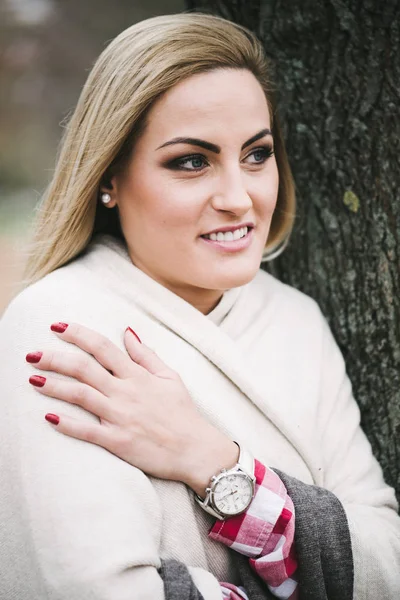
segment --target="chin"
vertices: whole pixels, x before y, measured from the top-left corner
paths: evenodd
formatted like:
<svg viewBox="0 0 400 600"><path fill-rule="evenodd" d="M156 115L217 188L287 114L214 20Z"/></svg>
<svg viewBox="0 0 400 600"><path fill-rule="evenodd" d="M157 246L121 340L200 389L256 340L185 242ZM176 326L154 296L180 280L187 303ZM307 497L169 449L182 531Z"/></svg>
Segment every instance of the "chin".
<svg viewBox="0 0 400 600"><path fill-rule="evenodd" d="M234 265L234 263L229 267L225 267L224 271L214 275L212 278L214 284L209 286L212 289L225 290L245 285L253 280L260 268L261 260L261 256L259 261L252 261L246 265Z"/></svg>

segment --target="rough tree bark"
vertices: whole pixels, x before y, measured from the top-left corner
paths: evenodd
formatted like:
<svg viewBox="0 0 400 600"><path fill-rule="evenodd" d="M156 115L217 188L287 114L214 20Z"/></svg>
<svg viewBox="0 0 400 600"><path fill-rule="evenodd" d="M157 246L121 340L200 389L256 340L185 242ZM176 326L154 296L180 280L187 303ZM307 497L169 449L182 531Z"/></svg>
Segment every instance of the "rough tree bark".
<svg viewBox="0 0 400 600"><path fill-rule="evenodd" d="M394 486L400 499L400 138L400 0L245 0L221 1L193 0L185 2L188 9L214 13L246 26L259 36L275 66L275 79L279 94L279 109L297 189L298 217L291 243L283 255L267 268L278 277L315 298L327 317L344 355L356 398L362 410L362 425L383 468L387 481Z"/></svg>

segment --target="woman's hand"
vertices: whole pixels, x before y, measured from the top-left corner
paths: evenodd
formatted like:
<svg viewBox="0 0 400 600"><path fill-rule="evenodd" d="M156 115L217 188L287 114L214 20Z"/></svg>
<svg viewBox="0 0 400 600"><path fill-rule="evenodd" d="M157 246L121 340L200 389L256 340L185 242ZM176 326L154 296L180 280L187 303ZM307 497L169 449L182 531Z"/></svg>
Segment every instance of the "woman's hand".
<svg viewBox="0 0 400 600"><path fill-rule="evenodd" d="M42 371L52 371L72 377L75 381L51 377L33 376L29 381L40 393L78 405L99 417L99 423L75 419L65 415L53 415L53 423L61 433L99 445L150 475L161 478L182 481L194 489L199 495L203 495L211 477L223 467L229 468L235 464L238 453L237 445L203 418L194 405L187 390L178 374L167 366L154 352L144 345L130 328L125 331L124 340L129 357L109 340L96 332L78 324L55 324L50 327L66 342L74 344L86 352L87 356L75 353L46 351L27 354L26 360Z"/></svg>

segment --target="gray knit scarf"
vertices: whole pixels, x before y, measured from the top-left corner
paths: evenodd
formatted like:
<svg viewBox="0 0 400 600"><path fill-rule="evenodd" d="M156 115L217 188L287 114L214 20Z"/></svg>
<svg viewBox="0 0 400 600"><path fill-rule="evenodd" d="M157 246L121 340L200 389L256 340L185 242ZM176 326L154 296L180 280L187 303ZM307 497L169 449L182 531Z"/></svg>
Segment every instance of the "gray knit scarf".
<svg viewBox="0 0 400 600"><path fill-rule="evenodd" d="M353 562L350 535L345 512L339 500L334 494L323 488L307 484L274 469L285 485L295 507L295 545L298 563L296 577L299 583L300 600L353 600ZM205 600L195 586L185 565L174 560L162 561L160 575L164 580L165 600ZM246 557L232 551L234 562L240 576L241 582L250 600L277 600L265 584L252 570Z"/></svg>

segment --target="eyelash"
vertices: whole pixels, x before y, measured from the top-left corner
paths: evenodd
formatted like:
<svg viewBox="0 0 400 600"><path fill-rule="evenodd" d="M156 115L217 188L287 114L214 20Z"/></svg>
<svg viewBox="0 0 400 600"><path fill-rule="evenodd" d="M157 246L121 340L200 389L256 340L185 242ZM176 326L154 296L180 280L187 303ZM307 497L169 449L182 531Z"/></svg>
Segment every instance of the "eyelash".
<svg viewBox="0 0 400 600"><path fill-rule="evenodd" d="M201 154L193 154L189 155L175 159L166 165L171 169L192 172L197 172L202 170L202 168L188 169L180 165L190 161L201 158L205 163L207 162L205 156ZM266 145L255 148L246 158L253 155L255 153L260 151L264 153L264 160L257 162L251 164L255 165L261 165L265 163L274 153L273 149L270 145Z"/></svg>

